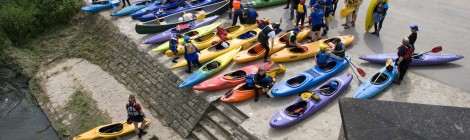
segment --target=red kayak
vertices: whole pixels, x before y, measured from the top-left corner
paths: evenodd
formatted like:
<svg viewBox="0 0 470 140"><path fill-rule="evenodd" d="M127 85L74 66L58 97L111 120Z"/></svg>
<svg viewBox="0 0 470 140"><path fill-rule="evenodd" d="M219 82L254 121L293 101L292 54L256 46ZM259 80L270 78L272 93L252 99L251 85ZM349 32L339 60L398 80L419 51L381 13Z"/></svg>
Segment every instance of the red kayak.
<svg viewBox="0 0 470 140"><path fill-rule="evenodd" d="M274 64L274 62L270 61L272 62L266 62L261 64L257 64L248 66L229 72L218 75L199 84L193 87L193 89L201 91L212 91L224 89L233 87L245 82L245 79L246 75L250 74L254 74L257 72L258 68L262 67L265 70L269 70Z"/></svg>

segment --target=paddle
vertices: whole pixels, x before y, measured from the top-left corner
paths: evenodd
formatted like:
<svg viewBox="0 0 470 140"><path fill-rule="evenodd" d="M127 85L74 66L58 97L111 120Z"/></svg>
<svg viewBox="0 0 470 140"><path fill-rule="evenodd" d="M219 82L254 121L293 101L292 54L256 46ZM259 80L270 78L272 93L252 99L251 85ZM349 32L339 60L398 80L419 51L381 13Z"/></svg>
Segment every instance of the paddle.
<svg viewBox="0 0 470 140"><path fill-rule="evenodd" d="M390 66L393 61L391 60L393 59L387 59L385 66L388 67L386 66ZM377 83L376 82L383 73L383 71L380 72L380 73L374 81L373 83Z"/></svg>
<svg viewBox="0 0 470 140"><path fill-rule="evenodd" d="M442 46L438 46L436 47L435 47L431 50L427 52L423 52L412 56L413 57L418 56L432 52L433 53L441 52L442 50Z"/></svg>
<svg viewBox="0 0 470 140"><path fill-rule="evenodd" d="M350 64L354 67L355 67L357 71L361 76L361 77L365 77L366 75L365 71L362 69L357 67L349 60L345 58L343 59L346 59L349 63ZM353 71L356 75L357 77L357 74Z"/></svg>

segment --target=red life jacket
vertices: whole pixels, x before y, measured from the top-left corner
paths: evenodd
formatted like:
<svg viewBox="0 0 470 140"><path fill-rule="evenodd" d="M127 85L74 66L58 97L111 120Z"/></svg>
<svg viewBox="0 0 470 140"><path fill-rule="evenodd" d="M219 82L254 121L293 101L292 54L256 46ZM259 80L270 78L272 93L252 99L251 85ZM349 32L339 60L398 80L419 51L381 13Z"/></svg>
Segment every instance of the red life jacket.
<svg viewBox="0 0 470 140"><path fill-rule="evenodd" d="M414 51L414 47L410 45L402 45L403 48L404 46L406 51L404 56L402 57L405 59L411 59L411 58L413 55Z"/></svg>
<svg viewBox="0 0 470 140"><path fill-rule="evenodd" d="M169 45L172 46L171 42L174 40L177 44L173 45L175 46L178 46L179 43L178 38L177 39L175 35L172 35L169 40Z"/></svg>
<svg viewBox="0 0 470 140"><path fill-rule="evenodd" d="M241 2L237 0L235 0L234 2L233 0L232 6L234 10L239 11L241 10Z"/></svg>

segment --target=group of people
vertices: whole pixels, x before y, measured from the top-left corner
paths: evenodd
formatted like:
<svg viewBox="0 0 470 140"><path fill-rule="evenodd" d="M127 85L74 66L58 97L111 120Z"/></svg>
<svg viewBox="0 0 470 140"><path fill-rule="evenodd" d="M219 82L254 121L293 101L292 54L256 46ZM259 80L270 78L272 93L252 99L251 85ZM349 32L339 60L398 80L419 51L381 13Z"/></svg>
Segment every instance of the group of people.
<svg viewBox="0 0 470 140"><path fill-rule="evenodd" d="M241 24L255 24L258 16L258 14L255 9L253 9L249 4L248 7L250 8L244 8L244 6L241 1L242 0L235 0L233 1L231 0L230 11L233 9L233 19L232 26L234 26L236 25L238 21L237 20L239 19ZM232 18L231 13L229 17L230 18Z"/></svg>

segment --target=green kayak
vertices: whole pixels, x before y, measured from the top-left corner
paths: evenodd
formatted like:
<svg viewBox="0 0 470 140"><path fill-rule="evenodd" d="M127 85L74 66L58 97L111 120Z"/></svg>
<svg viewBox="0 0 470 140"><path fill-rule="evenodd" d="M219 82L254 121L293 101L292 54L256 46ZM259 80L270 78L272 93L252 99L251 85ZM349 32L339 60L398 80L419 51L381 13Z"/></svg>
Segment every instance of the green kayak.
<svg viewBox="0 0 470 140"><path fill-rule="evenodd" d="M276 5L283 4L287 3L287 0L252 0L254 1L249 1L244 3L244 5L252 5L253 8L260 8L272 6Z"/></svg>
<svg viewBox="0 0 470 140"><path fill-rule="evenodd" d="M182 38L179 38L178 41L179 43L183 43L184 39L183 37L185 36L190 36L191 38L195 38L200 37L206 35L210 33L224 22L225 21L219 21L212 23L212 24L197 28L193 30L189 31L186 33L184 33ZM166 42L162 44L156 48L151 51L164 51L169 50L169 41L166 41ZM198 34L195 34L196 33Z"/></svg>

